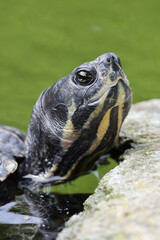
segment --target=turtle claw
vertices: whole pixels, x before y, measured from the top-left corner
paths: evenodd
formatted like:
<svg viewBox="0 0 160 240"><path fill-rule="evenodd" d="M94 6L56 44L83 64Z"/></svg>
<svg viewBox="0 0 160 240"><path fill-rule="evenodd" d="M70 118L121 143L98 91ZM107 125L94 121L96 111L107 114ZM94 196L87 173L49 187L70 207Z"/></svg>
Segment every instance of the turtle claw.
<svg viewBox="0 0 160 240"><path fill-rule="evenodd" d="M15 172L18 166L17 160L24 158L25 154L24 153L24 146L25 134L19 130L18 129L7 126L1 126L0 124L0 182L4 181L9 175Z"/></svg>
<svg viewBox="0 0 160 240"><path fill-rule="evenodd" d="M17 162L15 161L14 157L6 153L0 153L0 182L4 181L9 175L15 172L18 166Z"/></svg>

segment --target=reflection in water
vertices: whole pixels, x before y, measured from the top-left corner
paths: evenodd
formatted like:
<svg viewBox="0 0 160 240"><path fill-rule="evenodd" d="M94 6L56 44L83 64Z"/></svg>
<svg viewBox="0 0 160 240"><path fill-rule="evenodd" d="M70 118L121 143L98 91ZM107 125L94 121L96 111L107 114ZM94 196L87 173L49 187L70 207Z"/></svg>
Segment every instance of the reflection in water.
<svg viewBox="0 0 160 240"><path fill-rule="evenodd" d="M0 196L0 202L1 206L0 211L0 230L1 232L0 239L6 239L10 240L19 239L55 239L59 231L63 228L64 224L69 218L70 216L83 210L83 203L90 194L65 194L49 193L47 194L40 191L35 191L35 185L33 189L27 182L27 186L23 186L23 189L21 189L21 195L19 190L17 191L15 196L11 193L12 198L8 198L8 204L4 198L1 191ZM7 190L7 184L5 184L5 194L6 192L8 197L11 184L15 191L14 184L8 181L9 187ZM19 195L17 195L19 191ZM2 204L7 203L4 205Z"/></svg>
<svg viewBox="0 0 160 240"><path fill-rule="evenodd" d="M0 240L25 240L29 239L38 240L52 240L56 239L57 234L63 227L65 223L73 214L78 213L83 210L83 203L94 190L99 180L98 176L102 177L110 169L116 166L118 164L112 161L109 165L99 167L97 171L83 176L71 182L54 186L50 184L45 184L43 187L27 179L20 182L16 182L16 177L12 176L8 178L5 182L0 184Z"/></svg>
<svg viewBox="0 0 160 240"><path fill-rule="evenodd" d="M33 214L41 219L41 221L39 227L39 232L43 233L47 238L47 240L50 236L52 240L62 228L63 227L65 222L74 214L79 212L83 210L83 203L89 195L90 194L63 194L51 193L47 195L43 193L44 194L40 193L36 194L32 192L27 190L25 193L25 199L27 203L31 206L31 210L32 214Z"/></svg>

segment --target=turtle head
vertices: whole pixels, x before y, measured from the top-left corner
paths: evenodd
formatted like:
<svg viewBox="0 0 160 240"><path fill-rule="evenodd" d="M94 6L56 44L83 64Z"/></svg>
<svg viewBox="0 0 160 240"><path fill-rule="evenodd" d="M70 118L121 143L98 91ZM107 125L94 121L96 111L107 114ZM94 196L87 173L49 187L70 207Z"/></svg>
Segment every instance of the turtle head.
<svg viewBox="0 0 160 240"><path fill-rule="evenodd" d="M69 116L72 120L75 129L80 129L84 128L85 124L88 125L92 117L95 121L96 124L96 118L98 125L100 116L107 112L110 108L110 110L114 107L122 105L126 102L131 101L132 95L131 90L129 86L129 82L126 75L123 70L121 64L119 57L113 53L105 53L94 60L90 62L87 62L74 69L67 79L65 91L66 95L64 93L65 104L68 109Z"/></svg>
<svg viewBox="0 0 160 240"><path fill-rule="evenodd" d="M65 179L72 178L90 169L100 153L109 151L115 144L117 140L121 125L130 108L132 96L127 77L123 71L119 57L113 53L107 53L100 56L93 61L85 63L74 69L70 75L61 79L54 85L43 92L34 107L32 116L26 141L28 161L28 171L34 174L38 174L42 172L44 177L59 176Z"/></svg>
<svg viewBox="0 0 160 240"><path fill-rule="evenodd" d="M121 63L119 58L116 54L112 53L105 53L93 61L85 63L76 68L70 75L68 81L69 88L73 90L71 94L77 104L76 105L77 107L82 104L88 106L95 105L101 103L106 97L110 99L110 95L107 94L113 90L114 92L114 86L119 85L119 81L124 87L124 85L129 87L129 82L126 75L122 69ZM115 95L110 100L110 102L114 102L119 94L119 91L115 91ZM117 105L121 104L125 101L123 97L121 97L120 101L117 102ZM129 91L128 95L132 94Z"/></svg>

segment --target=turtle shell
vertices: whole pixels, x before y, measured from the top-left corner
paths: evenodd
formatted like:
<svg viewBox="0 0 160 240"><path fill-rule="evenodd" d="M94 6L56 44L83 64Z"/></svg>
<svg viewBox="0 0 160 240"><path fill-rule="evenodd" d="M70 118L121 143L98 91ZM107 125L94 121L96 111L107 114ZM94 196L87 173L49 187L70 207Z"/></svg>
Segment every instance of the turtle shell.
<svg viewBox="0 0 160 240"><path fill-rule="evenodd" d="M6 126L0 126L0 180L1 182L5 180L9 175L15 172L18 166L17 160L21 158L24 158L24 146L25 134L19 130L18 129Z"/></svg>

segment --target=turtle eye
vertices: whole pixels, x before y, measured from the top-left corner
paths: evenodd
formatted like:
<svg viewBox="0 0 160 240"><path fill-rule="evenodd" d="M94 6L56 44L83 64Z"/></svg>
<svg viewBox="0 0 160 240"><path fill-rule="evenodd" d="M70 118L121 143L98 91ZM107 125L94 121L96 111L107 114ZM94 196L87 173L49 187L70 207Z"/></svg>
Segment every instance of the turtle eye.
<svg viewBox="0 0 160 240"><path fill-rule="evenodd" d="M78 71L75 75L75 80L81 84L87 84L91 82L92 80L92 75L89 71L81 70L82 71Z"/></svg>

